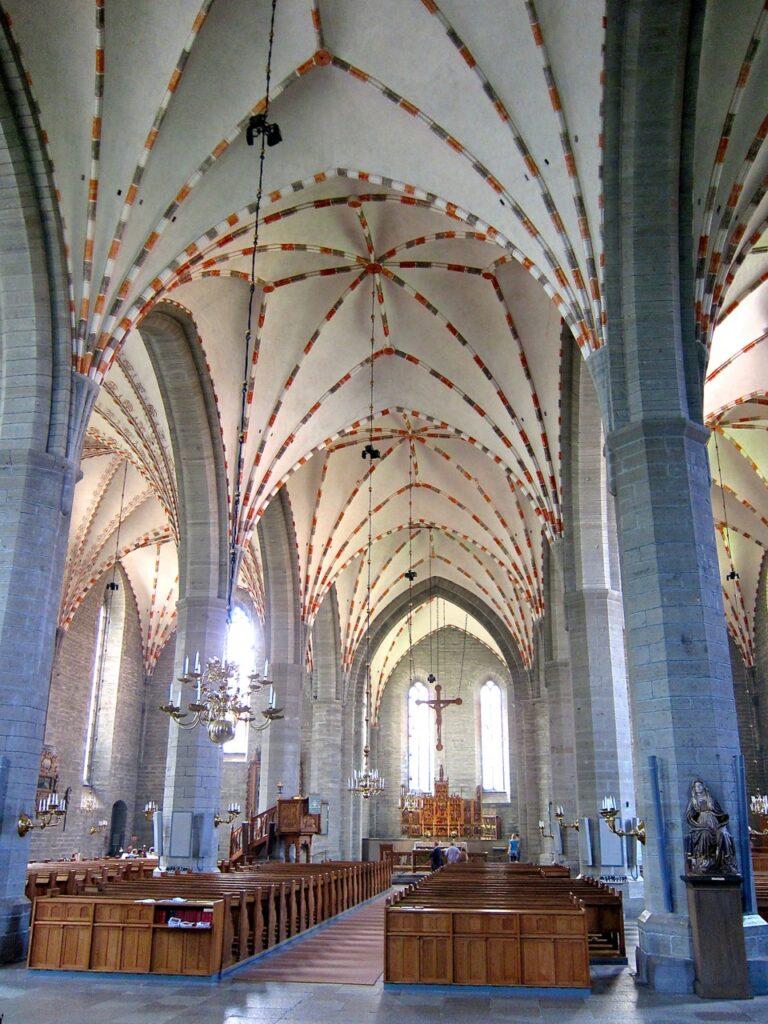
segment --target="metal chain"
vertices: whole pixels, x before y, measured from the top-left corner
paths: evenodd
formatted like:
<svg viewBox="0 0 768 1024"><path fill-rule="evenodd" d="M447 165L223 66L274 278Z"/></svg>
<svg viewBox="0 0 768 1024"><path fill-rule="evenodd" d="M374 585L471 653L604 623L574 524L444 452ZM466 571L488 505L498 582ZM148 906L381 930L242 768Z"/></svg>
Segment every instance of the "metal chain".
<svg viewBox="0 0 768 1024"><path fill-rule="evenodd" d="M260 136L259 168L254 217L254 229L251 258L250 281L248 303L247 324L244 341L244 359L240 414L237 443L235 479L231 524L229 576L227 594L227 622L231 623L232 609L238 569L238 539L242 478L246 432L245 424L247 407L248 373L252 335L253 309L256 284L256 254L259 238L259 222L263 191L266 139L266 133L262 132ZM272 0L266 71L264 117L268 118L270 102L271 71L274 36L274 29L277 0Z"/></svg>

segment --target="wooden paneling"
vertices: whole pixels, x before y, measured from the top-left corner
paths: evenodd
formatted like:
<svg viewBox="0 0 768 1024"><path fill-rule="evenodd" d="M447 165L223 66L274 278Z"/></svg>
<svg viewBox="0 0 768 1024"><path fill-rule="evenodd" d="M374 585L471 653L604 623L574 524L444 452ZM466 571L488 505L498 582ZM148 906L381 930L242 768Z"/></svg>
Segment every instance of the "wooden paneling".
<svg viewBox="0 0 768 1024"><path fill-rule="evenodd" d="M402 983L584 988L590 985L585 912L572 906L549 913L521 910L448 910L440 912L409 908L388 907L386 917L385 983Z"/></svg>
<svg viewBox="0 0 768 1024"><path fill-rule="evenodd" d="M78 925L63 924L60 969L65 970L87 970L89 966L90 942L91 927L89 923Z"/></svg>
<svg viewBox="0 0 768 1024"><path fill-rule="evenodd" d="M40 923L34 928L30 944L28 957L30 965L44 969L59 969L61 962L61 955L63 935L63 930L59 924L51 925Z"/></svg>
<svg viewBox="0 0 768 1024"><path fill-rule="evenodd" d="M36 901L28 962L30 968L116 972L202 975L209 976L220 971L222 960L223 920L224 900L201 903L186 902L183 908L198 910L209 908L213 913L210 927L168 927L167 917L177 912L178 904L139 904L134 901L95 898L88 900L43 898Z"/></svg>
<svg viewBox="0 0 768 1024"><path fill-rule="evenodd" d="M485 984L492 985L521 985L520 941L516 938L513 939L490 937L486 941L486 951L487 973Z"/></svg>

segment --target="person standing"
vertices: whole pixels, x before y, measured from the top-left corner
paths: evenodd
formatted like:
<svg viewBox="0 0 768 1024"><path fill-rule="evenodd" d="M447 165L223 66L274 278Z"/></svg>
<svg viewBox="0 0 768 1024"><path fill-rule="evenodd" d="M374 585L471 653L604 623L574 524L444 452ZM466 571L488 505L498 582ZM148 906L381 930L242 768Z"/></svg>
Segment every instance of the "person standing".
<svg viewBox="0 0 768 1024"><path fill-rule="evenodd" d="M430 862L431 870L435 871L442 867L444 862L443 859L443 854L438 841L435 841L434 845L430 853Z"/></svg>
<svg viewBox="0 0 768 1024"><path fill-rule="evenodd" d="M460 850L456 845L454 840L446 851L446 863L450 865L458 862L460 857Z"/></svg>
<svg viewBox="0 0 768 1024"><path fill-rule="evenodd" d="M509 862L519 862L520 856L520 838L517 833L513 832L509 841L508 852Z"/></svg>

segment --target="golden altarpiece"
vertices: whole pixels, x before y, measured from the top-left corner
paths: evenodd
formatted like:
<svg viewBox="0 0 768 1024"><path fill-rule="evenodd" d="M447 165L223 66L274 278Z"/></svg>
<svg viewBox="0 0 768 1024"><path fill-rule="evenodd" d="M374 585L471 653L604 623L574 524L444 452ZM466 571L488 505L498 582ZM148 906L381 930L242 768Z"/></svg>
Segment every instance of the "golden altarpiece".
<svg viewBox="0 0 768 1024"><path fill-rule="evenodd" d="M441 764L438 777L434 780L434 794L412 794L405 785L400 787L401 834L413 838L425 838L460 837L486 839L497 839L499 835L499 822L496 816L483 813L482 796L482 787L477 785L474 799L467 799L457 794L449 794L449 782Z"/></svg>

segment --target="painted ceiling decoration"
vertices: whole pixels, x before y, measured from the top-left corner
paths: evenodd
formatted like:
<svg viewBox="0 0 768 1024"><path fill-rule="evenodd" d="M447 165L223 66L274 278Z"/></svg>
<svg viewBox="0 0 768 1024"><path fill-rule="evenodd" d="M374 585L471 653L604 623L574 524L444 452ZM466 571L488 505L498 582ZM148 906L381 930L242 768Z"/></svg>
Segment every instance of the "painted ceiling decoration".
<svg viewBox="0 0 768 1024"><path fill-rule="evenodd" d="M269 116L280 124L284 142L269 152L256 261L255 313L237 538L243 552L239 579L262 619L267 611L257 525L278 491L287 496L295 525L301 612L307 627L335 587L344 667L349 671L364 633L365 464L358 453L366 438L370 278L375 285L376 439L383 456L374 469L373 615L379 615L408 588L408 447L414 452L413 562L422 580L427 567L489 607L512 635L524 668L533 662L536 623L544 613L543 550L564 528L560 475L560 360L565 326L586 358L611 341L603 288L602 193L602 59L606 12L601 0L483 0L279 0ZM174 460L159 388L141 337L141 320L158 301L173 302L193 319L216 400L230 496L234 495L243 331L247 312L257 167L244 138L249 116L262 110L269 0L76 0L2 0L37 109L65 231L74 369L101 385L86 437L61 613L64 628L113 558L120 463L130 463L120 558L140 611L147 674L174 627L180 518ZM709 4L701 53L709 80L698 96L694 192L695 317L698 341L708 356L705 421L717 434L723 479L713 468L713 501L729 627L747 665L751 660L758 571L768 543L768 434L766 427L768 304L768 119L758 82L766 80L766 12L762 0L744 0L735 19L726 4ZM404 612L376 652L375 699L408 648ZM444 628L464 630L465 612L452 604ZM468 631L496 652L495 642L470 615ZM429 601L414 610L414 627L422 640ZM726 581L732 560L740 578Z"/></svg>

